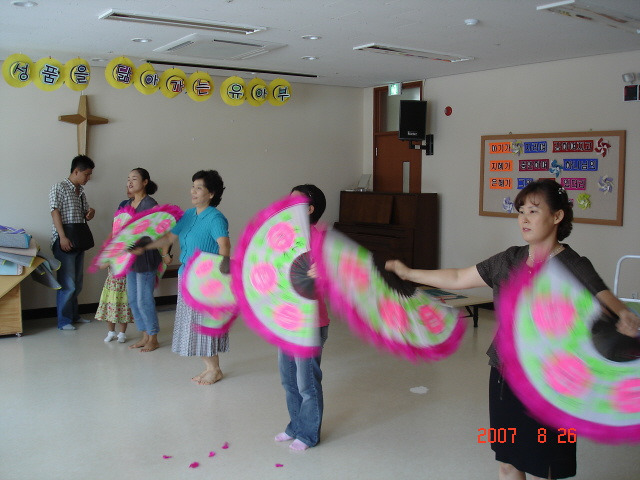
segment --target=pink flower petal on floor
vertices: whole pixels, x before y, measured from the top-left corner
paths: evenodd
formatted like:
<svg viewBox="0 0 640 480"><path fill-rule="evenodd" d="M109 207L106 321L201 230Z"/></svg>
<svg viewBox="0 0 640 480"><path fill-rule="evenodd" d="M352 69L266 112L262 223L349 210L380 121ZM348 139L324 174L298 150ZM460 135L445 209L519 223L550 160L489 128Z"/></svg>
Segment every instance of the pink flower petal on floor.
<svg viewBox="0 0 640 480"><path fill-rule="evenodd" d="M282 467L285 465L277 463L275 465L276 468Z"/></svg>
<svg viewBox="0 0 640 480"><path fill-rule="evenodd" d="M228 442L225 442L223 446L220 448L224 449L228 449L229 447L229 446Z"/></svg>
<svg viewBox="0 0 640 480"><path fill-rule="evenodd" d="M164 459L169 459L173 457L169 455L168 455L162 455L163 460Z"/></svg>
<svg viewBox="0 0 640 480"><path fill-rule="evenodd" d="M211 457L213 457L217 454L213 451L210 451L208 456Z"/></svg>
<svg viewBox="0 0 640 480"><path fill-rule="evenodd" d="M194 462L189 465L189 468L197 468L199 467L199 463L198 462Z"/></svg>

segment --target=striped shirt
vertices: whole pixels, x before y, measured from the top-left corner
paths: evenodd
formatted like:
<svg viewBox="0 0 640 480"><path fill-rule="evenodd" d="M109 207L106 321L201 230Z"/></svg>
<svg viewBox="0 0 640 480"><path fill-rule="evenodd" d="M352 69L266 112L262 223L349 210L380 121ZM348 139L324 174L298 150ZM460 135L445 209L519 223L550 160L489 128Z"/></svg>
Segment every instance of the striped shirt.
<svg viewBox="0 0 640 480"><path fill-rule="evenodd" d="M85 195L83 186L78 186L79 194L76 194L76 186L67 178L62 181L52 186L49 195L50 211L57 209L59 210L63 224L76 223L84 223L86 215L90 208ZM52 224L51 246L59 237L58 233L54 224Z"/></svg>

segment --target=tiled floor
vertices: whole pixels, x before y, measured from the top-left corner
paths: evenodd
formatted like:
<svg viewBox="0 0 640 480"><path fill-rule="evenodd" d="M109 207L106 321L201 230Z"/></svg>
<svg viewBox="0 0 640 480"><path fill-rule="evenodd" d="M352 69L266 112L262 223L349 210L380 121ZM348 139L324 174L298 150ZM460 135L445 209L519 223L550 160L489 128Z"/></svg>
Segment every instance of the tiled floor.
<svg viewBox="0 0 640 480"><path fill-rule="evenodd" d="M497 466L488 445L478 443L478 428L488 427L486 350L494 330L493 312L481 310L479 329L468 328L459 352L439 363L415 365L380 352L356 339L340 321L333 321L323 356L325 408L322 443L304 453L291 453L286 444L276 444L272 439L287 423L284 395L278 379L276 350L255 336L239 320L231 331L231 351L220 358L225 378L213 386L197 386L189 379L201 369L200 359L179 357L169 351L174 311L161 312L161 349L146 354L127 349L129 344L103 343L106 327L98 322L79 326L77 332L58 332L53 319L27 321L23 338L0 337L0 480L147 479L288 479L303 480L326 479L497 479ZM637 480L640 476L640 445L608 446L580 439L578 447L578 479ZM410 392L413 387L428 387L426 394ZM128 336L137 337L132 325ZM199 468L188 468L194 462L199 462Z"/></svg>

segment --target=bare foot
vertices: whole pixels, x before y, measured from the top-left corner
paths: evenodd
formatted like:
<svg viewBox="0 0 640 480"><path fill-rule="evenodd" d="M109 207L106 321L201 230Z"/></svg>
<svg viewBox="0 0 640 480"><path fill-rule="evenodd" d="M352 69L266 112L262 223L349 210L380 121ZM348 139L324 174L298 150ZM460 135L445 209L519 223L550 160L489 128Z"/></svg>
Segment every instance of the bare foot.
<svg viewBox="0 0 640 480"><path fill-rule="evenodd" d="M142 338L137 342L129 346L129 349L141 348L145 346L147 342L147 340L146 338Z"/></svg>
<svg viewBox="0 0 640 480"><path fill-rule="evenodd" d="M158 342L154 340L150 340L142 347L141 352L149 352L158 349L160 346Z"/></svg>
<svg viewBox="0 0 640 480"><path fill-rule="evenodd" d="M203 376L207 373L207 370L204 370L204 371L197 375L193 377L192 376L192 381L196 382L196 383L200 381Z"/></svg>
<svg viewBox="0 0 640 480"><path fill-rule="evenodd" d="M223 373L219 370L207 370L201 375L199 380L197 381L198 385L210 385L215 383L223 378Z"/></svg>

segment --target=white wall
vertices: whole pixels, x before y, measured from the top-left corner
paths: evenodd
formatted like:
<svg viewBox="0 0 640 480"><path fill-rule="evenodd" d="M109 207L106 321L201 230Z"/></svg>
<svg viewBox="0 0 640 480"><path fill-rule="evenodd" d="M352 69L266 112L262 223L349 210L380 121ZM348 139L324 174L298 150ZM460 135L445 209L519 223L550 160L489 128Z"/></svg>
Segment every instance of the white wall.
<svg viewBox="0 0 640 480"><path fill-rule="evenodd" d="M232 245L253 214L300 183L315 183L324 190L329 204L323 220L331 224L337 219L339 191L357 182L362 172L363 90L359 89L292 84L293 97L285 106L277 107L267 104L256 108L247 104L237 107L228 106L219 98L218 87L224 78L215 78L216 91L209 101L196 103L184 95L168 100L160 92L145 97L132 87L119 91L106 84L104 70L93 68L91 84L84 93L88 95L90 113L110 119L108 124L90 127L88 155L96 162L93 179L85 186L88 200L98 213L90 224L97 242L102 242L109 233L113 211L124 197L126 177L131 169L140 166L147 168L160 188L155 196L159 203L174 203L185 209L190 207L191 174L200 169L217 169L224 179L226 188L220 207L229 220ZM68 176L70 161L77 153L76 126L58 121L58 115L76 113L79 95L64 86L54 92L44 92L32 85L17 89L0 80L0 206L0 224L24 228L35 237L43 250L50 252L49 241L51 222L48 204L48 192L52 184ZM28 279L23 282L23 309L55 307L55 292ZM86 274L80 303L97 303L106 273ZM169 282L157 293L164 295L175 293L175 286ZM97 250L88 251L85 266Z"/></svg>
<svg viewBox="0 0 640 480"><path fill-rule="evenodd" d="M228 185L220 207L230 220L232 243L255 211L299 182L314 182L324 189L329 201L324 220L331 224L338 216L338 191L355 183L361 174L372 172L372 89L355 89L293 84L294 98L284 107L228 107L217 95L206 103L195 103L185 96L167 100L159 93L145 97L131 87L120 91L106 85L102 70L94 69L92 82L87 91L91 113L109 118L110 122L90 129L89 154L97 163L94 179L87 186L88 197L99 213L91 224L97 239L105 238L109 229L111 212L124 196L124 182L131 167L147 167L161 188L155 196L160 203L174 203L188 209L190 176L200 168L217 168ZM422 191L441 194L441 266L469 266L509 245L522 243L515 220L478 216L480 136L489 134L605 130L627 130L627 149L624 223L622 227L576 224L568 241L577 251L589 257L612 288L615 263L622 254L640 253L640 192L640 102L622 102L622 73L639 70L640 51L443 77L426 81L424 98L429 100L430 132L435 134L435 155L423 158ZM77 151L75 126L56 121L59 115L76 112L79 94L64 87L54 92L42 92L32 85L17 90L0 81L0 206L0 224L25 227L47 251L50 223L47 195L51 184L67 176L70 161ZM23 284L23 308L38 308L56 305L54 293L28 279ZM98 300L105 274L88 274L80 303L92 303ZM453 107L453 115L446 117L443 112L446 105ZM171 295L172 285L158 293ZM216 88L224 78L216 78Z"/></svg>
<svg viewBox="0 0 640 480"><path fill-rule="evenodd" d="M511 245L523 243L515 219L478 216L480 155L481 135L516 133L542 133L599 130L627 130L625 187L623 227L577 224L567 241L576 251L590 258L605 281L612 289L616 261L623 254L640 254L640 127L640 102L623 102L622 73L639 70L640 64L640 50L629 53L599 56L444 77L425 81L423 97L429 101L429 129L434 135L434 156L423 156L422 175L422 192L439 192L441 200L441 266L446 267L463 267L471 265ZM364 159L364 170L371 169L371 156ZM446 106L453 107L453 114L448 117L443 113ZM635 290L640 289L640 274L635 274ZM367 97L372 98L372 91L368 88ZM370 145L365 141L363 151Z"/></svg>

